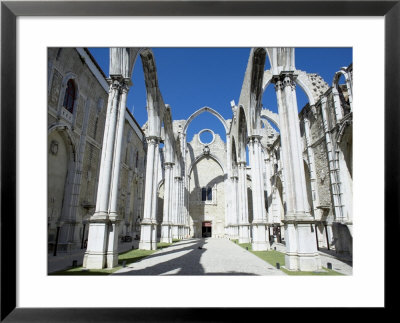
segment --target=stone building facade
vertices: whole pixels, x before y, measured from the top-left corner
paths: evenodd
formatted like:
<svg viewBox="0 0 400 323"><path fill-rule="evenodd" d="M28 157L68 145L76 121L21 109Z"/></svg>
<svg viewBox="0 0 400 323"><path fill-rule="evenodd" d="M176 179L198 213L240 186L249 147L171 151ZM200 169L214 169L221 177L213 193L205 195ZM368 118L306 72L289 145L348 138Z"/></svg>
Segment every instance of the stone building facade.
<svg viewBox="0 0 400 323"><path fill-rule="evenodd" d="M215 110L206 106L196 111L186 120L172 120L173 108L164 102L158 82L154 53L149 48L110 48L110 76L106 78L88 51L80 48L55 49L49 49L49 91L48 95L49 149L48 185L49 189L49 250L57 243L59 250L85 248L86 229L88 242L84 258L84 268L115 267L122 236L140 237L139 249L156 249L158 241L170 243L175 239L210 237L236 239L242 243L251 243L253 250L269 250L275 242L286 245L285 261L287 269L312 271L322 268L318 249L325 248L352 255L352 204L352 65L338 70L329 86L319 75L295 69L294 48L251 48L238 104L231 102L232 118L226 120ZM143 66L147 95L148 121L141 128L126 108L126 98L130 86L133 67L139 55ZM205 111L218 119L225 129L224 139L210 129L203 129L188 142L187 130L192 121ZM261 106L262 95L268 86L274 86L278 105L278 114ZM306 93L309 103L298 112L295 88L299 87ZM212 135L211 142L202 142L201 137L205 131ZM265 71L265 60L269 57L271 68ZM338 84L341 76L345 78L345 84Z"/></svg>
<svg viewBox="0 0 400 323"><path fill-rule="evenodd" d="M190 236L198 238L207 236L216 237L223 237L225 232L226 204L225 192L226 190L226 145L219 135L209 130L213 134L213 139L208 143L203 143L199 137L202 131L193 137L192 141L187 144L187 155L186 160L188 179L187 178L188 188L187 186L188 193L190 221Z"/></svg>
<svg viewBox="0 0 400 323"><path fill-rule="evenodd" d="M55 254L86 248L88 235L88 222L96 203L101 158L109 88L106 77L89 52L83 48L48 48L48 214L48 251ZM143 211L143 193L144 181L143 176L145 165L144 133L127 109L125 115L123 152L124 156L121 162L121 180L119 184L119 196L118 205L121 216L119 237L128 235L134 236L140 232L136 221Z"/></svg>

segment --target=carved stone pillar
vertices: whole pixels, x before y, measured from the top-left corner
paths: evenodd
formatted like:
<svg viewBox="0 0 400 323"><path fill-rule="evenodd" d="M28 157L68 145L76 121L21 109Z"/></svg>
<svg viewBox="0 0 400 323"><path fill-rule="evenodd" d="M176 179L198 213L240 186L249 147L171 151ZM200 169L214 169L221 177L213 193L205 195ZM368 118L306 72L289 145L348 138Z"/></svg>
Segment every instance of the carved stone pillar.
<svg viewBox="0 0 400 323"><path fill-rule="evenodd" d="M89 221L88 246L84 258L83 267L93 269L100 269L106 267L111 268L117 265L118 251L118 221L117 208L118 186L120 167L120 157L122 142L123 127L125 118L126 97L130 80L119 77L113 77L109 80L110 86L104 135L99 176L99 180L95 212Z"/></svg>
<svg viewBox="0 0 400 323"><path fill-rule="evenodd" d="M282 153L283 170L286 189L286 211L284 223L285 225L285 237L286 245L285 264L286 268L290 270L313 271L321 268L321 263L317 249L314 228L314 220L309 212L302 154L303 150L300 133L297 103L295 88L295 75L291 72L283 72L274 78L280 119L280 129Z"/></svg>
<svg viewBox="0 0 400 323"><path fill-rule="evenodd" d="M182 206L181 202L182 192L181 187L182 189L182 180L179 176L177 183L177 212L178 232L178 239L183 239L183 230L182 211Z"/></svg>
<svg viewBox="0 0 400 323"><path fill-rule="evenodd" d="M120 97L118 117L116 124L116 134L114 152L114 157L113 168L111 176L111 180L109 216L108 236L107 253L106 257L107 267L110 268L117 266L118 262L118 241L120 217L118 215L118 201L119 191L118 193L121 163L121 156L123 137L125 119L125 115L127 96L129 89L127 84L130 80L126 80L126 82L121 84L120 93L121 93Z"/></svg>
<svg viewBox="0 0 400 323"><path fill-rule="evenodd" d="M171 220L172 214L172 200L173 178L173 163L167 162L164 164L165 174L165 179L164 184L165 188L164 195L163 216L163 220L161 232L161 242L172 243Z"/></svg>
<svg viewBox="0 0 400 323"><path fill-rule="evenodd" d="M172 223L172 238L175 239L179 239L179 234L178 229L179 225L178 220L178 210L179 204L178 187L179 179L181 179L177 176L174 177L173 190L173 205L172 212L173 218Z"/></svg>
<svg viewBox="0 0 400 323"><path fill-rule="evenodd" d="M249 157L251 166L252 180L252 191L253 211L252 234L253 232L252 249L256 251L267 250L269 249L269 244L267 236L265 202L264 195L263 172L263 167L261 161L261 147L260 136L252 136L249 140Z"/></svg>
<svg viewBox="0 0 400 323"><path fill-rule="evenodd" d="M267 217L267 223L270 227L273 223L273 215L272 198L272 194L273 196L272 190L271 179L274 174L273 173L273 166L272 157L270 156L270 152L267 152L264 159L265 167L266 179L265 183L267 192L267 203L269 203Z"/></svg>
<svg viewBox="0 0 400 323"><path fill-rule="evenodd" d="M230 227L230 236L228 236L232 239L238 239L239 237L239 216L240 212L239 207L239 201L238 182L238 178L237 174L234 174L231 178L231 209L230 222L231 220Z"/></svg>
<svg viewBox="0 0 400 323"><path fill-rule="evenodd" d="M147 137L147 160L146 167L145 190L143 219L141 223L141 232L139 245L139 249L152 250L156 250L156 225L157 227L156 218L156 208L154 196L157 194L157 186L155 182L158 177L157 158L158 147L160 138L156 137Z"/></svg>
<svg viewBox="0 0 400 323"><path fill-rule="evenodd" d="M250 243L250 227L248 215L248 198L247 191L246 166L246 162L238 162L238 175L239 197L239 243Z"/></svg>

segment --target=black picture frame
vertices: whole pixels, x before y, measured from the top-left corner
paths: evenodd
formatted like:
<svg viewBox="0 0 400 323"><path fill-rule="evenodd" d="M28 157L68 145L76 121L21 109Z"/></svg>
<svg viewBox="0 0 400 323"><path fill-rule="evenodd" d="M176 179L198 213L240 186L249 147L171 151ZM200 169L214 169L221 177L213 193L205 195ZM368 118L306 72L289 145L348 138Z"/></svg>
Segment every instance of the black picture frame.
<svg viewBox="0 0 400 323"><path fill-rule="evenodd" d="M400 88L400 1L280 1L273 0L245 1L192 1L103 1L99 2L87 1L60 2L56 1L1 1L1 190L1 283L0 287L1 321L10 322L140 322L241 321L238 315L244 309L220 308L208 309L208 315L204 317L204 308L179 308L179 299L175 308L98 308L16 308L16 240L16 202L17 176L16 136L17 132L16 115L16 17L21 16L384 16L385 20L385 190L385 254L390 254L393 247L388 241L392 235L398 235L399 223L399 153L399 128L400 104L399 100ZM385 309L391 308L386 281L389 274L388 257L385 256ZM251 309L251 317L266 315L265 309Z"/></svg>

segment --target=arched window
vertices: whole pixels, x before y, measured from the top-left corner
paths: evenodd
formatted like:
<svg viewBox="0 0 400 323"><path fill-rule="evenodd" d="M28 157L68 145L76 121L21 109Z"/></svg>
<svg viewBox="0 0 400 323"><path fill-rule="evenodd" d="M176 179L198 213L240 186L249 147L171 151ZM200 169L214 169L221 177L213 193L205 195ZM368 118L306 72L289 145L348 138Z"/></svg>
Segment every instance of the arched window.
<svg viewBox="0 0 400 323"><path fill-rule="evenodd" d="M67 83L67 87L66 89L64 98L63 107L69 111L71 113L73 113L73 110L75 98L75 87L74 83L71 78Z"/></svg>
<svg viewBox="0 0 400 323"><path fill-rule="evenodd" d="M207 200L212 201L212 189L213 188L209 187L207 189Z"/></svg>
<svg viewBox="0 0 400 323"><path fill-rule="evenodd" d="M201 193L202 201L212 201L212 187L204 187L201 189Z"/></svg>
<svg viewBox="0 0 400 323"><path fill-rule="evenodd" d="M207 191L205 187L203 187L202 190L202 201L206 201L207 195L207 193L206 195Z"/></svg>

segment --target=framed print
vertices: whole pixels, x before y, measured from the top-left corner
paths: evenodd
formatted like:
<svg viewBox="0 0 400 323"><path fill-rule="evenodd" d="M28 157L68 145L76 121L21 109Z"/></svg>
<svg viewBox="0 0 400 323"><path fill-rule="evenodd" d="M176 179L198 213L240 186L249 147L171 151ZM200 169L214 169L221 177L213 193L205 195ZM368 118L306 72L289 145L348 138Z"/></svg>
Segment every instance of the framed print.
<svg viewBox="0 0 400 323"><path fill-rule="evenodd" d="M7 322L41 321L62 322L82 322L92 320L101 322L226 321L238 321L238 312L244 310L247 315L267 315L267 310L306 307L362 307L391 308L386 286L388 270L393 267L388 260L393 247L390 242L397 228L387 219L397 217L399 151L397 123L399 119L399 43L400 5L398 1L166 1L2 1L1 6L1 293L1 320ZM48 212L41 192L46 192L46 159L39 159L46 148L53 157L62 153L62 146L54 139L47 149L43 144L47 139L47 121L41 107L47 103L47 49L58 47L142 47L264 47L268 46L313 47L352 47L354 51L354 100L356 116L354 138L359 145L354 151L358 161L355 207L360 225L352 234L361 238L354 243L357 252L353 276L340 280L328 276L325 281L311 277L289 281L233 277L207 277L207 281L191 277L143 277L133 279L122 277L84 277L48 276L41 246L47 244L41 215ZM68 111L73 117L75 93L79 88L66 80L65 86L68 90L64 100ZM215 203L215 186L209 185L197 194L206 204ZM211 153L200 135L210 133L212 143L217 137L212 130L206 129L199 133L199 142L204 146L204 156ZM206 235L217 228L204 220L201 229ZM215 287L215 293L203 293L204 281ZM82 63L88 62L91 53L81 50ZM369 287L368 292L359 291L366 283ZM35 89L36 93L24 92L28 87ZM82 246L86 244L83 229ZM84 176L92 176L89 170ZM94 208L88 202L87 209Z"/></svg>

